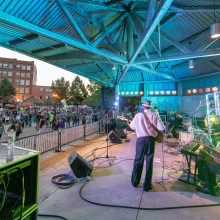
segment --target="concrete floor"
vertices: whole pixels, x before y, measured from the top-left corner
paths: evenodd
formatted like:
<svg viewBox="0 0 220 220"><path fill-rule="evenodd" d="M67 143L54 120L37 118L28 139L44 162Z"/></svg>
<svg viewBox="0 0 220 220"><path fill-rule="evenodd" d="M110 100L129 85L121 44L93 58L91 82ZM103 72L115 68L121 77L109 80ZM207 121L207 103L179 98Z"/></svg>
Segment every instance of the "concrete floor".
<svg viewBox="0 0 220 220"><path fill-rule="evenodd" d="M68 189L60 189L51 183L51 178L56 175L60 174L69 173L71 170L67 162L67 158L72 150L76 150L81 156L85 156L90 153L94 148L106 146L105 136L91 136L88 141L84 141L74 142L74 145L65 147L65 152L55 153L47 153L42 155L41 160L40 185L39 198L39 214L50 214L59 215L71 220L75 220L79 219L84 220L140 220L144 219L149 220L192 220L214 220L220 219L220 207L214 207L152 211L140 211L132 209L104 207L91 204L84 201L80 198L79 193L82 184L77 184ZM127 160L111 167L103 168L109 165L108 162L100 164L99 169L95 169L92 174L92 179L85 187L83 191L83 196L90 200L101 203L138 207L147 208L169 207L176 206L188 206L220 203L220 197L215 197L200 193L195 191L195 187L184 183L176 179L170 178L164 182L165 190L162 186L155 182L161 178L162 172L162 144L157 144L154 162L153 189L149 192L144 192L142 197L142 190L141 185L137 188L132 187L130 180L133 164L133 160ZM133 159L135 154L135 144L136 138L134 134L129 134L131 141L128 143L114 145L110 147L110 155L116 156L116 159L112 161L113 165L119 162L121 158ZM169 169L165 169L163 178L167 178L167 173L179 168L182 164L183 158L181 154L177 156L166 153L164 160ZM96 150L96 156L106 156L106 149ZM106 159L100 159L94 162L94 167ZM39 217L39 219L51 219L49 218ZM92 157L87 159L94 159Z"/></svg>

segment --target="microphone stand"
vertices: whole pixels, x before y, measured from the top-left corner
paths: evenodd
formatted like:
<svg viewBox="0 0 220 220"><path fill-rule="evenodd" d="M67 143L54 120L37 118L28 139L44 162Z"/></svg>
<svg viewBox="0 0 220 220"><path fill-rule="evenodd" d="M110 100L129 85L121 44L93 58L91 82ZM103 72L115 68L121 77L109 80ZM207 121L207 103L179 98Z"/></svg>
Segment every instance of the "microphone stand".
<svg viewBox="0 0 220 220"><path fill-rule="evenodd" d="M193 120L193 125L196 127L197 126L197 122L196 121L195 116L201 106L201 105L200 103L196 110L193 114L192 116Z"/></svg>
<svg viewBox="0 0 220 220"><path fill-rule="evenodd" d="M109 136L109 119L108 121L109 117L108 114L112 112L114 110L113 109L109 110L109 111L106 115L105 114L103 118L106 118L107 124L107 132L106 145L107 153L105 157L98 157L95 159L100 159L104 158L108 160L110 167L112 165L109 160L109 158L117 158L114 156L109 156L109 139L110 141Z"/></svg>

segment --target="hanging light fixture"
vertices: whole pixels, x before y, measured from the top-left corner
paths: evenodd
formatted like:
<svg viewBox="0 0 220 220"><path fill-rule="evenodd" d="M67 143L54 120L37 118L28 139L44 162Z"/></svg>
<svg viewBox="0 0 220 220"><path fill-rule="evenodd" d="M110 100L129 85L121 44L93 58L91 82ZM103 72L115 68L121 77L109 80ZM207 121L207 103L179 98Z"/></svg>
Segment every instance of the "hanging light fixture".
<svg viewBox="0 0 220 220"><path fill-rule="evenodd" d="M112 69L115 70L116 68L116 67L114 63Z"/></svg>
<svg viewBox="0 0 220 220"><path fill-rule="evenodd" d="M194 68L194 60L189 60L189 67L190 69ZM192 42L189 42L190 48L191 53L192 51L191 47L192 43Z"/></svg>
<svg viewBox="0 0 220 220"><path fill-rule="evenodd" d="M216 13L215 0L214 1L214 21L215 23L211 25L211 38L216 38L220 37L220 22L217 22Z"/></svg>

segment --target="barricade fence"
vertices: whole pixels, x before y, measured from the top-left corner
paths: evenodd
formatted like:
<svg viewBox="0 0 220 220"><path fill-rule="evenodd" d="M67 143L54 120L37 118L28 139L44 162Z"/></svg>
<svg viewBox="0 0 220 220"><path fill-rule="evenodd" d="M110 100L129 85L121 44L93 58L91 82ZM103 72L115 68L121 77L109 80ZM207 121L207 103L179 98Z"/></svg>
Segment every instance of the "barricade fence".
<svg viewBox="0 0 220 220"><path fill-rule="evenodd" d="M48 132L27 137L21 138L15 141L16 146L24 148L38 151L41 153L46 152L50 150L55 149L61 150L61 146L80 139L84 139L85 140L87 136L97 133L103 133L105 129L104 120L99 121L73 127L63 129L55 131Z"/></svg>

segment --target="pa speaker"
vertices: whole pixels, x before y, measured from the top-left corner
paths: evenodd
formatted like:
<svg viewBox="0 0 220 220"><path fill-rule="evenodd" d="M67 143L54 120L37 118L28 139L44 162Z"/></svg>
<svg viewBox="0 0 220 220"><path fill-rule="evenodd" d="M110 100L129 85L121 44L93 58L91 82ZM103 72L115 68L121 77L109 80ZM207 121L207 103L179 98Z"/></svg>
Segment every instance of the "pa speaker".
<svg viewBox="0 0 220 220"><path fill-rule="evenodd" d="M75 151L74 151L69 155L68 160L68 162L73 172L77 178L80 178L85 177L90 175L93 169L92 165L88 162Z"/></svg>
<svg viewBox="0 0 220 220"><path fill-rule="evenodd" d="M117 128L115 129L114 130L114 131L119 137L123 139L127 138L127 136L123 129L119 129Z"/></svg>
<svg viewBox="0 0 220 220"><path fill-rule="evenodd" d="M114 143L118 143L118 144L122 143L122 141L120 137L113 131L111 131L109 135L109 137L113 144Z"/></svg>

